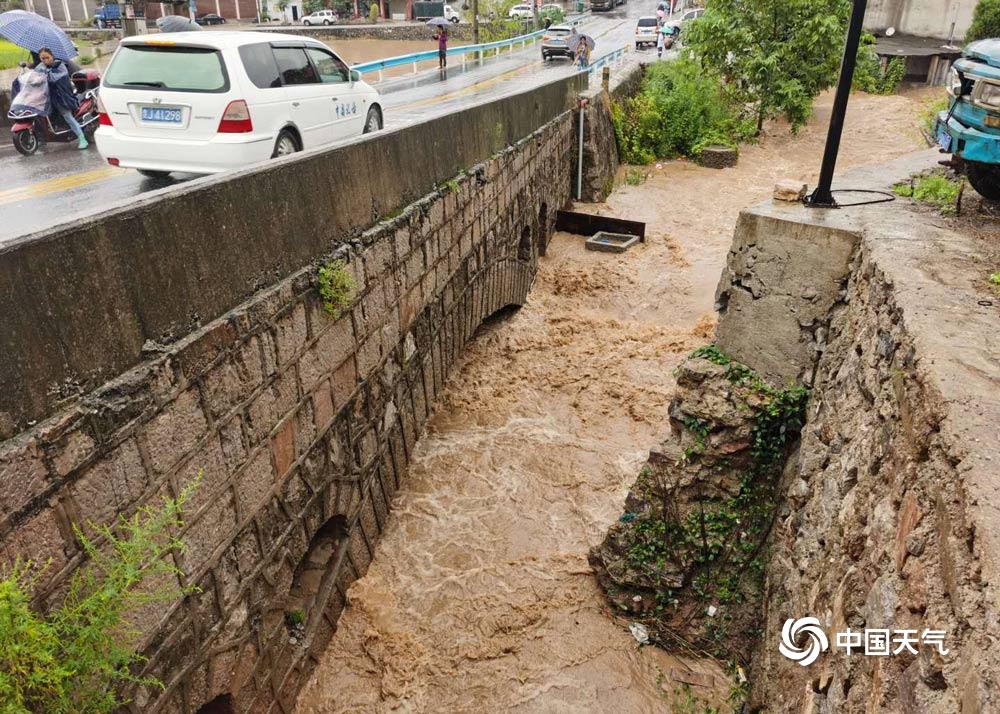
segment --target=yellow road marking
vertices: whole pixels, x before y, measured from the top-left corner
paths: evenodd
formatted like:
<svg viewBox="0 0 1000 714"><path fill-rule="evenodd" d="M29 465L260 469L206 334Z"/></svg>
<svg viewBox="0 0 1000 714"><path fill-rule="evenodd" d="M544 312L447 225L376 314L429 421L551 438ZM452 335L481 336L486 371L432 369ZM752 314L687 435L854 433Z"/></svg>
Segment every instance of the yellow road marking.
<svg viewBox="0 0 1000 714"><path fill-rule="evenodd" d="M126 170L113 167L107 167L99 169L73 174L37 183L11 189L0 191L0 206L16 202L76 188L100 181L107 180L126 173Z"/></svg>

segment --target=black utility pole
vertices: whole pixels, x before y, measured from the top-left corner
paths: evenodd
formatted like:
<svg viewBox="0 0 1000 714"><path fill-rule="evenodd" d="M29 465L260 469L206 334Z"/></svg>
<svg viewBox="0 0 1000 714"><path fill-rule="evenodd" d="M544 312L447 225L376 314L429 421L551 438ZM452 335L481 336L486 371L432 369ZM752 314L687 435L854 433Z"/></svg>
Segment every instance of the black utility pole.
<svg viewBox="0 0 1000 714"><path fill-rule="evenodd" d="M837 207L831 192L831 188L853 76L866 8L867 0L853 0L853 4L839 80L835 96L818 185L814 191L806 200L806 204L815 207Z"/></svg>

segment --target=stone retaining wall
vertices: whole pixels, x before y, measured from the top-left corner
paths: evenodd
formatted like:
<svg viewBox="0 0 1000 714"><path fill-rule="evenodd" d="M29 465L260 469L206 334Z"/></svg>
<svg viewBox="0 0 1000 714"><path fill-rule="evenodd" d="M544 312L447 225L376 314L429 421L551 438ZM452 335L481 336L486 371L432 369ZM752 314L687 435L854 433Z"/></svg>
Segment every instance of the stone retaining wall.
<svg viewBox="0 0 1000 714"><path fill-rule="evenodd" d="M208 702L229 702L238 713L291 711L298 692L333 633L349 584L366 571L396 490L433 403L463 347L487 315L525 300L558 209L568 201L571 179L572 117L564 111L529 136L446 182L395 217L339 245L331 255L344 259L357 284L353 305L337 320L324 312L310 267L298 270L174 343L148 346L140 364L60 410L40 424L0 444L0 564L20 556L51 563L39 585L43 604L55 604L83 558L70 524L104 523L175 494L200 471L204 476L185 517L182 585L197 584L201 593L135 614L144 639L138 648L149 658L143 673L163 680L167 689L139 688L129 711L195 713ZM235 189L220 181L199 187L207 197ZM298 158L298 177L310 163L332 158L318 154ZM286 614L303 611L302 626L290 627ZM314 222L322 212L303 209Z"/></svg>
<svg viewBox="0 0 1000 714"><path fill-rule="evenodd" d="M801 359L807 350L815 355L814 387L797 463L789 470L782 488L784 502L772 534L764 636L753 663L754 706L772 712L889 712L963 714L998 711L1000 687L1000 480L997 475L1000 371L996 299L990 295L975 238L953 231L931 211L901 202L833 211L763 204L749 212L754 220L767 222L770 230L738 235L720 293L745 294L737 306L731 299L719 325L719 336L750 366L792 378L811 374ZM804 667L779 653L783 623L805 617L817 617L830 645L816 662ZM884 167L847 176L841 185L879 189L935 164L938 154L932 150ZM836 634L888 629L896 655L865 656L863 648L848 657ZM923 641L911 650L899 647L900 630L921 639L926 630L945 632L941 648ZM737 340L748 329L768 340ZM772 300L782 300L786 310L773 311ZM794 643L805 649L811 640L805 635ZM755 267L746 265L750 250L755 253ZM759 267L768 278L754 282ZM776 280L778 272L795 279Z"/></svg>

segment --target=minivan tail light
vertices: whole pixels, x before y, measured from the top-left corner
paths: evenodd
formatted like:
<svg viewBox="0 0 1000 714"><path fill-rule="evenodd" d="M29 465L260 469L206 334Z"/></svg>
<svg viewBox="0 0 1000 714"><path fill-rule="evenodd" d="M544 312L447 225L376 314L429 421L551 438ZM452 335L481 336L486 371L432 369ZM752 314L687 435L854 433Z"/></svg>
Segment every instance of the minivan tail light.
<svg viewBox="0 0 1000 714"><path fill-rule="evenodd" d="M218 129L218 133L246 133L254 131L251 118L247 104L244 100L233 100L227 107L220 122Z"/></svg>
<svg viewBox="0 0 1000 714"><path fill-rule="evenodd" d="M106 126L111 127L113 124L99 95L97 97L97 105L99 126Z"/></svg>

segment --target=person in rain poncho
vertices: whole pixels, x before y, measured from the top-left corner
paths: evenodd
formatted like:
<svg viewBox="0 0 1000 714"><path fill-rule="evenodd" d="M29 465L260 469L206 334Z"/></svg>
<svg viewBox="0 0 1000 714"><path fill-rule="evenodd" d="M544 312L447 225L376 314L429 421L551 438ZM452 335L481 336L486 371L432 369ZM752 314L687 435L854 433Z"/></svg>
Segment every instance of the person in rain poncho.
<svg viewBox="0 0 1000 714"><path fill-rule="evenodd" d="M35 67L35 71L46 73L49 89L49 98L53 109L59 113L78 139L78 149L86 149L89 145L82 129L73 114L78 107L78 100L74 92L70 77L70 73L66 63L56 59L49 48L41 48L38 53L41 62Z"/></svg>

